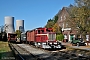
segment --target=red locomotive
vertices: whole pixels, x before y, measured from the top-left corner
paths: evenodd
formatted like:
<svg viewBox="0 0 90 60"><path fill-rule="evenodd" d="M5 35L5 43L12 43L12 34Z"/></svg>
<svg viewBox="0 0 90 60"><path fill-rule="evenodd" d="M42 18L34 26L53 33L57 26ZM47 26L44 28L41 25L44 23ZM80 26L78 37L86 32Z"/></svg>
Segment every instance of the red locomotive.
<svg viewBox="0 0 90 60"><path fill-rule="evenodd" d="M37 28L26 32L26 42L30 44L32 44L38 47L45 48L45 49L48 48L61 48L61 43L57 42L56 39L56 33L52 31L54 30L51 28Z"/></svg>
<svg viewBox="0 0 90 60"><path fill-rule="evenodd" d="M9 33L7 34L8 36L8 42L16 42L17 40L17 34L13 33Z"/></svg>

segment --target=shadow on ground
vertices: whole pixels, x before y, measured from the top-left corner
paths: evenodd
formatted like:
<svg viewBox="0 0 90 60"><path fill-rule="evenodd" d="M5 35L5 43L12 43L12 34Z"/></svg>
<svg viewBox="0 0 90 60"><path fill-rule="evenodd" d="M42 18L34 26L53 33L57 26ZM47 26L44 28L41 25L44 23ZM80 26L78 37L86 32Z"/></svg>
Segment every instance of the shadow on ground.
<svg viewBox="0 0 90 60"><path fill-rule="evenodd" d="M0 55L0 60L15 60L15 58L12 52L13 51L8 51L10 52L1 52Z"/></svg>

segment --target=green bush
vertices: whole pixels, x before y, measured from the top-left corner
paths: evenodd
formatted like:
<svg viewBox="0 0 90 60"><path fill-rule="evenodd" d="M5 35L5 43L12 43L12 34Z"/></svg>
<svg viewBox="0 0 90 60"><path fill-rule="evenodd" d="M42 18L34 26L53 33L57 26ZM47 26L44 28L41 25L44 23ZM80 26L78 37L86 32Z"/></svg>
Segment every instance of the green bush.
<svg viewBox="0 0 90 60"><path fill-rule="evenodd" d="M60 35L56 35L56 40L62 41L64 39L64 35L62 34L58 34Z"/></svg>

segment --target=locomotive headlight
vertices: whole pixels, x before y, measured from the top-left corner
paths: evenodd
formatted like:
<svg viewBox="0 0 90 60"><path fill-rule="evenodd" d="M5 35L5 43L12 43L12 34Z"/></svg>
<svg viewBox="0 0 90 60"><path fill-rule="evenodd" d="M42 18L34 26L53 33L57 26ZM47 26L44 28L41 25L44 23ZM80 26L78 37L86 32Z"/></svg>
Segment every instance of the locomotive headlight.
<svg viewBox="0 0 90 60"><path fill-rule="evenodd" d="M51 42L50 44L52 44Z"/></svg>
<svg viewBox="0 0 90 60"><path fill-rule="evenodd" d="M58 43L53 43L56 44Z"/></svg>
<svg viewBox="0 0 90 60"><path fill-rule="evenodd" d="M46 43L41 43L44 45L46 45Z"/></svg>

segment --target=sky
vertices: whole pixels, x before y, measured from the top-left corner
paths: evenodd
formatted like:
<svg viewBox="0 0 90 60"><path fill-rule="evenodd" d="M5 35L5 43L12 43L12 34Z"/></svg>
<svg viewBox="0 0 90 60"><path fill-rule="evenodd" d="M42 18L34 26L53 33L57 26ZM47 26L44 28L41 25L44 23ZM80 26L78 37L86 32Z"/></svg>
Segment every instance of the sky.
<svg viewBox="0 0 90 60"><path fill-rule="evenodd" d="M29 30L40 27L44 27L46 24L49 18L50 19L51 18L52 19L58 12L60 10L64 7L68 7L69 5L74 3L74 0L0 0L0 26L3 25L4 25L4 17L6 16L10 16L14 17L14 23L15 21L14 26L16 28L15 24L16 26L16 20L24 20L24 24L25 30Z"/></svg>

